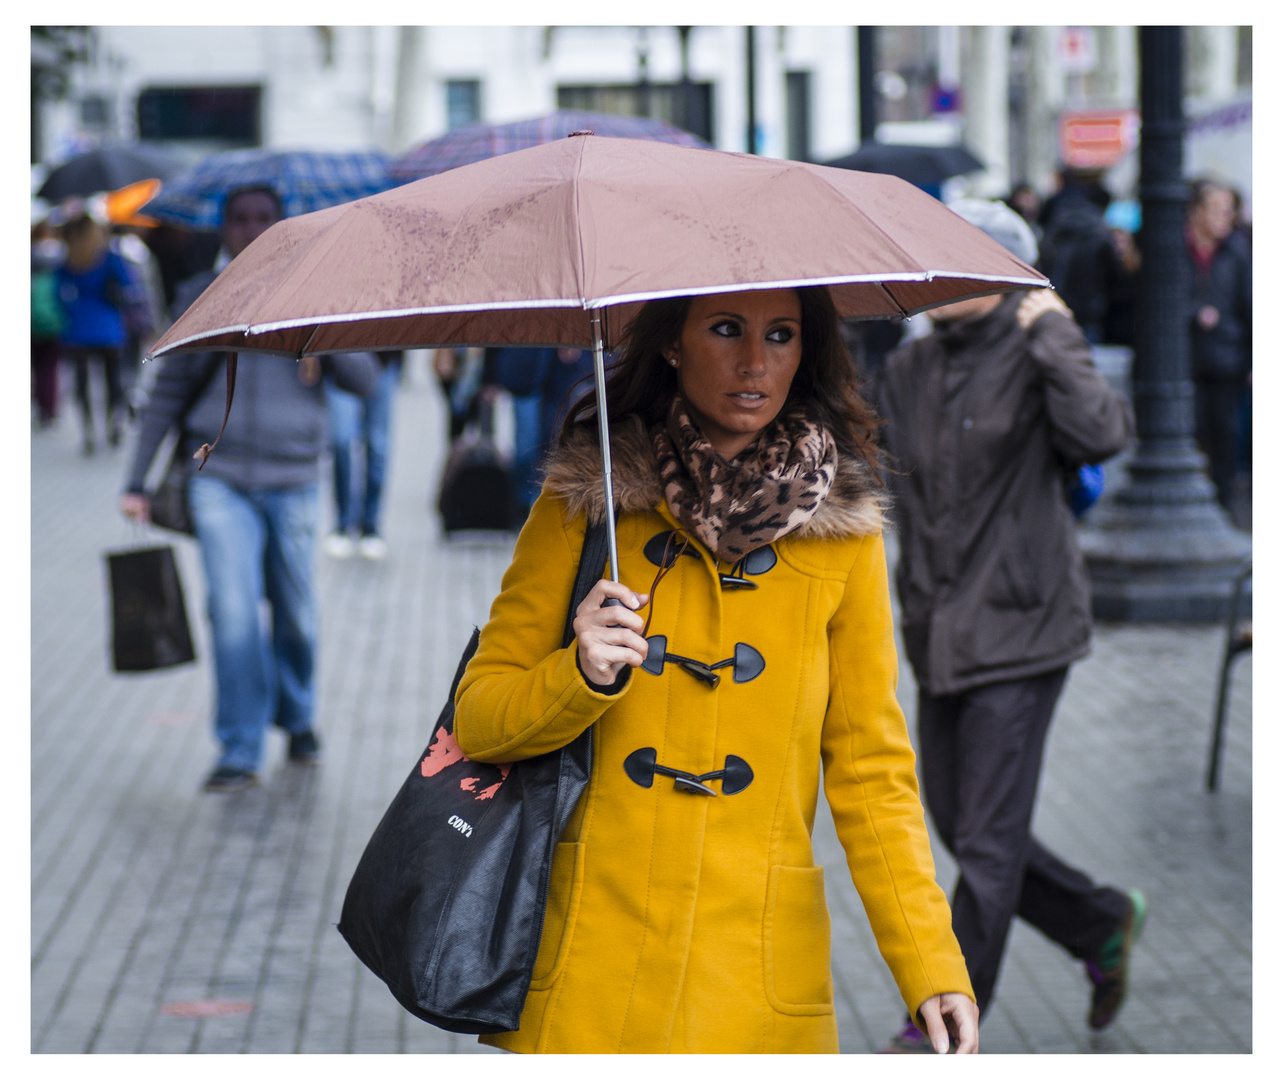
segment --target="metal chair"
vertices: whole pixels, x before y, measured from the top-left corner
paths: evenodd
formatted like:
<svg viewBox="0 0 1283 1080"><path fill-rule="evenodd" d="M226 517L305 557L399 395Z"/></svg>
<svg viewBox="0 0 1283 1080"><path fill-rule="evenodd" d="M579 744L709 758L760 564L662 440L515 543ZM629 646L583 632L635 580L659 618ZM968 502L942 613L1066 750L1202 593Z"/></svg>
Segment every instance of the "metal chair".
<svg viewBox="0 0 1283 1080"><path fill-rule="evenodd" d="M1218 788L1225 715L1227 710L1232 662L1239 656L1252 648L1252 621L1240 622L1240 612L1243 593L1253 573L1250 562L1236 578L1228 615L1225 647L1220 674L1217 703L1212 734L1206 783L1207 791L1214 791Z"/></svg>

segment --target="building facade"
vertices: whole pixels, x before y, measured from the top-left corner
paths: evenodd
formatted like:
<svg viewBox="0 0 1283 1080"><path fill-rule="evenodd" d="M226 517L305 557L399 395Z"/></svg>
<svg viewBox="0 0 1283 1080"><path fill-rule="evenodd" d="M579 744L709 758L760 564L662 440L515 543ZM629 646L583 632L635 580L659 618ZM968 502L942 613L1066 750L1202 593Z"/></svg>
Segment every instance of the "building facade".
<svg viewBox="0 0 1283 1080"><path fill-rule="evenodd" d="M396 153L465 123L523 119L563 107L658 116L695 131L720 149L825 162L857 147L859 89L876 96L880 140L966 143L988 166L962 183L970 193L996 197L1023 179L1046 191L1063 156L1065 114L1123 112L1136 106L1136 35L1134 27L877 27L874 71L859 77L855 27L417 26L195 26L32 28L32 162L53 163L99 139L156 141L193 158L217 148L260 145L322 149L378 147ZM1188 28L1187 79L1192 115L1251 98L1251 33L1248 27ZM1121 195L1135 172L1123 154L1110 179Z"/></svg>

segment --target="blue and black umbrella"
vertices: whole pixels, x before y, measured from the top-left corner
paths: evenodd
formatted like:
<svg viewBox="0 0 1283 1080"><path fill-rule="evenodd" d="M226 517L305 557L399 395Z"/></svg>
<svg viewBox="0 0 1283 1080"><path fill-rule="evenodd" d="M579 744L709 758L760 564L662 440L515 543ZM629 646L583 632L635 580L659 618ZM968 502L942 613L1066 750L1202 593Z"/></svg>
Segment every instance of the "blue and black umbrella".
<svg viewBox="0 0 1283 1080"><path fill-rule="evenodd" d="M213 231L219 229L225 197L238 189L265 186L278 193L285 217L294 217L382 192L398 183L388 173L389 157L379 151L289 151L265 149L250 149L215 153L193 167L169 178L159 195L145 206L142 212L164 223L199 231Z"/></svg>

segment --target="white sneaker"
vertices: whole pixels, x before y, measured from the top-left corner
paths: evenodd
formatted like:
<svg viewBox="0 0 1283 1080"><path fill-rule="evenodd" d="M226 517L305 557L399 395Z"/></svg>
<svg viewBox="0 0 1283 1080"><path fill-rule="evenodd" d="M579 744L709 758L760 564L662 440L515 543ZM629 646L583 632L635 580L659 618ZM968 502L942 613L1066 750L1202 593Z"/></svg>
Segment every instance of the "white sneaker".
<svg viewBox="0 0 1283 1080"><path fill-rule="evenodd" d="M357 547L361 556L371 560L379 560L384 558L387 552L387 542L377 534L365 534L358 540Z"/></svg>
<svg viewBox="0 0 1283 1080"><path fill-rule="evenodd" d="M344 559L349 558L355 553L356 547L355 543L351 537L341 532L335 532L328 535L323 542L323 549L327 555L337 559Z"/></svg>

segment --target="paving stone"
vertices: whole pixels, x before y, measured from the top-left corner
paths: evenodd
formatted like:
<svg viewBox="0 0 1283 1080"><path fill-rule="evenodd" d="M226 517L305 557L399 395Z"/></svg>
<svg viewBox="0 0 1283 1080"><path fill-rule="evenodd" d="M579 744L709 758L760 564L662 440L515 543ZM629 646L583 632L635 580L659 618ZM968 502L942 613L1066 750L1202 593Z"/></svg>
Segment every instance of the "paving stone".
<svg viewBox="0 0 1283 1080"><path fill-rule="evenodd" d="M284 761L284 741L273 732L259 788L227 798L198 789L216 754L209 727L211 676L199 554L193 541L124 524L115 508L127 456L122 450L81 459L70 409L53 430L33 433L31 445L31 1049L37 1053L499 1053L469 1037L439 1030L410 1016L356 959L335 929L348 880L370 833L425 745L471 627L483 624L512 550L512 537L442 539L432 505L444 451L443 401L417 356L398 397L386 517L390 554L384 562L317 560L322 617L317 720L325 757L318 769L300 769ZM1091 1034L1084 1023L1089 988L1079 965L1025 925L1014 926L997 995L981 1031L985 1053L1250 1053L1252 1049L1252 656L1235 664L1220 792L1202 789L1224 630L1214 626L1099 625L1091 656L1074 667L1050 734L1035 828L1044 842L1099 880L1146 891L1150 920L1134 955L1131 1001L1109 1032ZM103 552L155 541L175 546L198 657L196 664L138 677L110 673ZM901 1027L904 1007L879 955L822 796L813 835L832 914L835 1008L844 1053L874 1053ZM192 1019L161 1014L166 1003L212 999L248 1000L249 1014ZM914 736L915 690L906 665L897 691ZM951 891L957 868L933 835L938 880Z"/></svg>

